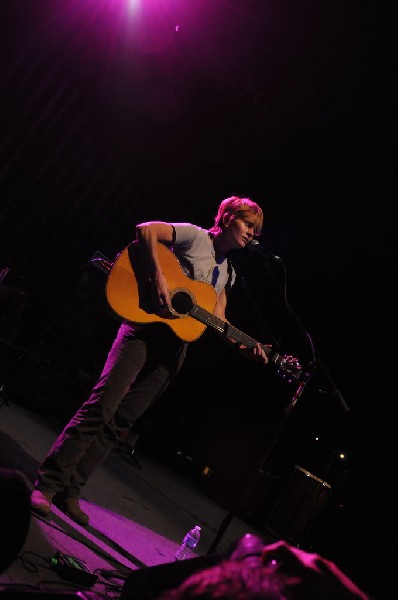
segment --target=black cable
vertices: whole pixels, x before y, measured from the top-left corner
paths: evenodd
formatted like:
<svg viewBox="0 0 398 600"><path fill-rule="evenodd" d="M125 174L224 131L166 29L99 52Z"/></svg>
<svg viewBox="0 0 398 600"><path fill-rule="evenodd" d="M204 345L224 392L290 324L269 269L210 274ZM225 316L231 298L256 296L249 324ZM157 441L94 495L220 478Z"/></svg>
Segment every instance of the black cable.
<svg viewBox="0 0 398 600"><path fill-rule="evenodd" d="M98 547L94 548L92 545L84 543L81 539L79 539L68 533L63 529L47 520L47 518L43 517L32 512L32 516L46 524L48 526L63 534L74 541L78 542L88 549L93 551L94 553L108 561L112 560L114 562L121 564L118 560L111 557L108 553L104 552ZM133 563L142 568L146 567L146 565L127 552L120 546L110 538L103 534L100 535L108 541L112 543L113 547L124 556Z"/></svg>

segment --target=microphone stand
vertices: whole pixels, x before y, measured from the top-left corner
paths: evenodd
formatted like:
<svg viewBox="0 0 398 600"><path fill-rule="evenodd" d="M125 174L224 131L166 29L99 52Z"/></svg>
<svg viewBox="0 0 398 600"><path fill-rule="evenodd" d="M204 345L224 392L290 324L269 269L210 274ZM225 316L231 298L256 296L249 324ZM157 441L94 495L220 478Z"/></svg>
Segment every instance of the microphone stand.
<svg viewBox="0 0 398 600"><path fill-rule="evenodd" d="M257 473L261 473L280 437L285 428L290 417L298 401L304 392L306 387L313 375L317 366L321 366L322 370L327 376L333 387L333 392L338 398L344 410L350 410L340 392L334 383L330 375L323 362L315 351L312 339L308 332L304 328L296 313L292 309L287 299L286 288L286 269L283 260L279 257L268 252L261 246L257 243L253 243L249 246L251 251L255 250L261 261L263 270L269 270L270 261L274 260L279 264L283 266L285 283L282 295L288 310L292 316L298 328L304 335L309 344L311 351L312 359L309 363L291 399L285 408L269 444L263 457L260 465L250 480L247 488L240 500L235 510L229 511L221 523L209 548L206 554L211 554L215 552L225 532L233 519L244 505L252 490L256 480Z"/></svg>
<svg viewBox="0 0 398 600"><path fill-rule="evenodd" d="M221 523L213 540L206 554L211 554L215 552L225 532L233 519L244 505L252 490L255 483L257 472L261 473L271 454L285 427L294 407L303 393L305 388L312 376L314 368L311 364L311 368L306 371L286 408L269 445L259 467L254 473L245 492L240 501L237 508L233 511L229 511Z"/></svg>

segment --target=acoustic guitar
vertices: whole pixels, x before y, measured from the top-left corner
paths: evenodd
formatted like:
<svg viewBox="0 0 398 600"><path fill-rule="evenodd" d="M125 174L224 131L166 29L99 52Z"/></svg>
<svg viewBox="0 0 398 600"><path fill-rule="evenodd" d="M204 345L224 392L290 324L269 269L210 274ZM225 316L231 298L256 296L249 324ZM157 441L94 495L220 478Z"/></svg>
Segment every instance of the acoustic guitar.
<svg viewBox="0 0 398 600"><path fill-rule="evenodd" d="M110 265L106 285L106 299L113 312L125 320L142 324L149 323L165 323L182 341L191 342L197 340L208 326L231 339L251 349L259 342L213 314L217 299L217 293L213 286L206 282L193 280L185 274L178 259L172 251L162 243L158 243L157 252L161 268L169 288L171 305L166 316L154 313L150 305L148 293L148 283L140 267L142 263L138 244L135 240L123 250ZM260 344L271 363L275 365L280 373L291 381L300 379L302 369L297 359L288 355L280 355L269 346Z"/></svg>

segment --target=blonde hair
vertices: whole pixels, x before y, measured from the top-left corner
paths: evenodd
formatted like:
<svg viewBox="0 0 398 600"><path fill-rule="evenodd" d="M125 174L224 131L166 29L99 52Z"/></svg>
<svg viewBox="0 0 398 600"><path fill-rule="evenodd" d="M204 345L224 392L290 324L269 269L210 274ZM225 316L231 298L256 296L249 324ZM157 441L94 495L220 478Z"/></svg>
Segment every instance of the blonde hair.
<svg viewBox="0 0 398 600"><path fill-rule="evenodd" d="M225 199L220 203L217 214L216 213L214 224L210 231L215 234L220 233L224 228L225 217L227 217L227 222L236 219L241 219L243 220L249 218L254 222L254 233L257 237L261 234L263 223L263 211L257 203L246 197L231 196Z"/></svg>

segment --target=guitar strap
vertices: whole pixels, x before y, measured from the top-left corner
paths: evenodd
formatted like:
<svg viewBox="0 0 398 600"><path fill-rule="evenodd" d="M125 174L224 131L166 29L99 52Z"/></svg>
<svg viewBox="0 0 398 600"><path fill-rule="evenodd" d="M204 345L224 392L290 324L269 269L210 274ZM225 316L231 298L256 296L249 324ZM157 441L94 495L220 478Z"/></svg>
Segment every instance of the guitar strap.
<svg viewBox="0 0 398 600"><path fill-rule="evenodd" d="M234 270L231 259L228 256L227 261L228 279L227 283L225 287L226 294L228 295L232 288L236 274L234 278Z"/></svg>

